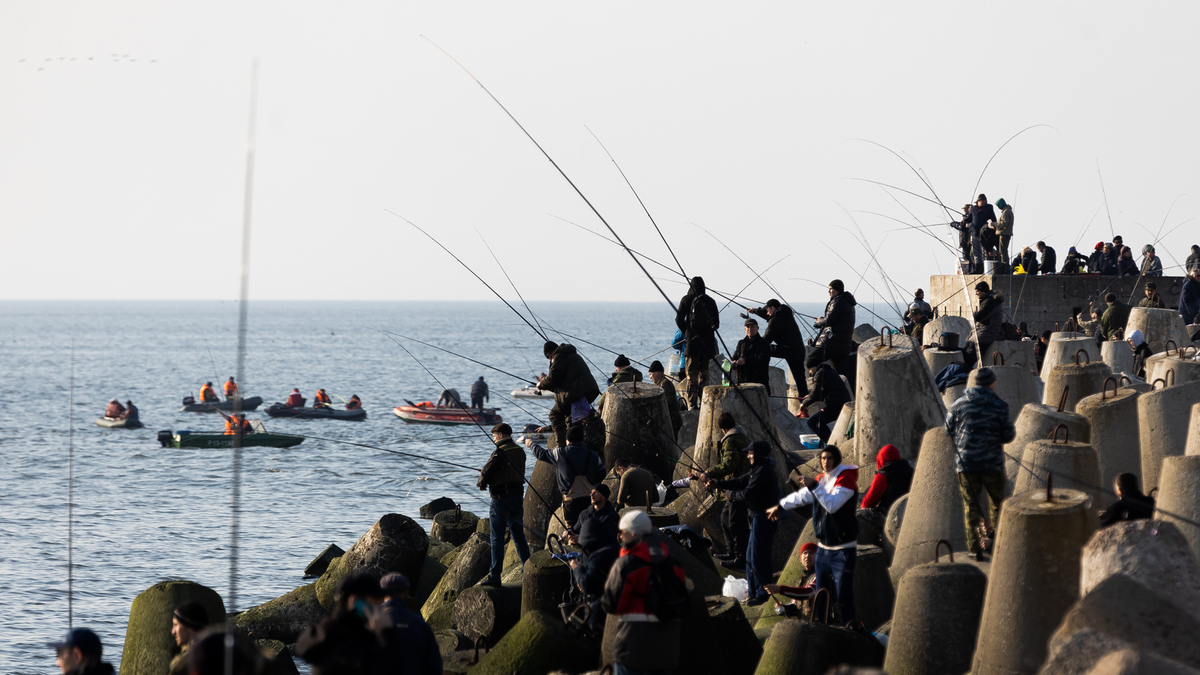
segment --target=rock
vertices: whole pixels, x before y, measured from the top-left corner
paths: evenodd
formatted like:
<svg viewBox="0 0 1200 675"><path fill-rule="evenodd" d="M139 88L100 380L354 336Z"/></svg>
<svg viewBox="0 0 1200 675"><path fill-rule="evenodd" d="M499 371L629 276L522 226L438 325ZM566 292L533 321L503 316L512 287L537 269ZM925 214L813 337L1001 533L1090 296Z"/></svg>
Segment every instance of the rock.
<svg viewBox="0 0 1200 675"><path fill-rule="evenodd" d="M444 659L458 651L464 651L471 647L471 643L464 634L454 630L447 629L435 633L435 638L438 644L441 655Z"/></svg>
<svg viewBox="0 0 1200 675"><path fill-rule="evenodd" d="M439 561L443 566L448 567L453 564L463 547L459 546L453 548L440 559Z"/></svg>
<svg viewBox="0 0 1200 675"><path fill-rule="evenodd" d="M910 493L906 493L897 499L889 510L886 521L884 532L886 540L894 547L897 545L902 525L907 508Z"/></svg>
<svg viewBox="0 0 1200 675"><path fill-rule="evenodd" d="M900 528L891 565L891 580L898 586L901 579L910 568L934 561L934 545L941 540L947 541L953 550L965 553L967 549L964 519L964 508L955 467L956 447L943 427L937 427L926 432L917 464L904 513L904 526ZM887 527L891 527L892 514L889 514Z"/></svg>
<svg viewBox="0 0 1200 675"><path fill-rule="evenodd" d="M602 458L606 467L613 467L618 459L628 459L633 465L645 467L656 476L669 477L682 450L675 444L675 435L671 426L666 393L661 387L648 382L624 382L609 386L604 399L602 417L608 433Z"/></svg>
<svg viewBox="0 0 1200 675"><path fill-rule="evenodd" d="M453 510L456 505L454 501L447 497L443 496L434 500L427 504L420 507L419 514L421 519L431 519L439 513L448 510Z"/></svg>
<svg viewBox="0 0 1200 675"><path fill-rule="evenodd" d="M809 519L793 511L782 513L777 525L776 531L772 544L772 569L778 571L785 568Z"/></svg>
<svg viewBox="0 0 1200 675"><path fill-rule="evenodd" d="M1137 403L1143 491L1148 492L1159 484L1159 475L1164 457L1184 455L1191 409L1200 398L1200 380L1154 390L1140 395Z"/></svg>
<svg viewBox="0 0 1200 675"><path fill-rule="evenodd" d="M432 593L448 569L445 565L427 556L423 565L419 583L411 590L408 601L409 608L419 612L420 608Z"/></svg>
<svg viewBox="0 0 1200 675"><path fill-rule="evenodd" d="M564 669L570 672L578 672L590 669L596 662L598 654L594 646L566 628L559 618L539 612L530 612L523 617L480 661L471 671L472 675L512 675L515 671L527 675L542 675L554 669Z"/></svg>
<svg viewBox="0 0 1200 675"><path fill-rule="evenodd" d="M260 639L278 640L288 644L296 642L302 632L310 625L328 615L317 599L315 582L300 587L290 592L240 613L233 618L236 631L240 634Z"/></svg>
<svg viewBox="0 0 1200 675"><path fill-rule="evenodd" d="M171 634L173 611L178 605L188 602L197 602L203 605L212 623L218 624L224 620L226 613L221 597L213 590L190 581L165 581L152 586L135 597L131 606L121 661L121 672L136 675L161 675L167 671L176 649L175 641Z"/></svg>
<svg viewBox="0 0 1200 675"><path fill-rule="evenodd" d="M964 673L970 669L987 585L986 575L976 566L965 563L939 562L918 565L909 569L900 580L893 619L887 629L889 641L884 667L890 675L910 675Z"/></svg>
<svg viewBox="0 0 1200 675"><path fill-rule="evenodd" d="M1098 661L1110 653L1130 648L1130 644L1103 633L1090 630L1080 630L1064 641L1052 640L1050 644L1050 656L1038 672L1041 675L1087 675Z"/></svg>
<svg viewBox="0 0 1200 675"><path fill-rule="evenodd" d="M1081 564L1081 593L1086 594L1108 577L1116 573L1124 574L1162 596L1195 613L1200 605L1200 564L1192 553L1186 540L1174 524L1158 520L1138 520L1118 523L1097 531L1083 548Z"/></svg>
<svg viewBox="0 0 1200 675"><path fill-rule="evenodd" d="M453 616L453 599L449 602L441 605L427 617L425 617L427 623L435 633L447 630L454 629Z"/></svg>
<svg viewBox="0 0 1200 675"><path fill-rule="evenodd" d="M267 662L264 669L264 675L299 675L299 671L286 644L277 640L260 639L254 641L255 646L260 650Z"/></svg>
<svg viewBox="0 0 1200 675"><path fill-rule="evenodd" d="M879 642L847 630L805 623L798 619L790 618L778 623L764 647L762 656L755 671L755 675L823 675L838 665L882 666L885 649Z"/></svg>
<svg viewBox="0 0 1200 675"><path fill-rule="evenodd" d="M1136 652L1132 650L1121 650L1115 652L1111 652L1099 660L1088 675L1196 675L1199 671L1168 660L1162 659L1153 654Z"/></svg>
<svg viewBox="0 0 1200 675"><path fill-rule="evenodd" d="M547 462L535 461L523 501L524 521L527 541L531 552L544 548L549 526L554 512L562 505L562 495L556 488L555 466Z"/></svg>
<svg viewBox="0 0 1200 675"><path fill-rule="evenodd" d="M721 644L721 649L709 651L713 660L710 671L726 675L747 675L753 673L762 652L762 648L741 607L734 599L722 596L709 596L704 598L709 622L709 644Z"/></svg>
<svg viewBox="0 0 1200 675"><path fill-rule="evenodd" d="M922 345L938 344L941 333L950 332L958 334L959 338L958 343L962 347L973 335L973 326L970 320L961 316L943 315L933 319L924 325L922 336Z"/></svg>
<svg viewBox="0 0 1200 675"><path fill-rule="evenodd" d="M315 558L308 564L304 570L304 576L308 577L321 576L326 570L333 559L344 555L345 551L335 544L331 543Z"/></svg>
<svg viewBox="0 0 1200 675"><path fill-rule="evenodd" d="M891 618L895 597L895 590L888 572L887 557L878 546L858 545L854 575L854 595L857 617L868 630L872 630Z"/></svg>
<svg viewBox="0 0 1200 675"><path fill-rule="evenodd" d="M558 606L562 601L563 593L571 587L571 571L568 565L561 560L553 558L550 550L543 550L532 554L530 559L526 561L524 575L521 587L519 614L523 616L531 612L538 611L554 616L558 615Z"/></svg>
<svg viewBox="0 0 1200 675"><path fill-rule="evenodd" d="M1090 424L1087 418L1077 413L1057 409L1056 405L1045 405L1038 403L1028 403L1018 412L1014 423L1016 434L1013 440L1004 446L1005 460L1005 468L1007 476L1006 496L1012 496L1018 475L1025 470L1020 468L1018 461L1022 456L1025 448L1029 443L1048 437L1059 424L1065 425L1071 439L1077 442L1090 442ZM1010 417L1014 413L1010 409Z"/></svg>
<svg viewBox="0 0 1200 675"><path fill-rule="evenodd" d="M317 598L328 613L333 611L333 594L337 585L346 574L361 570L370 572L381 578L388 573L396 572L404 574L413 586L419 585L421 571L429 544L428 536L420 525L406 516L392 513L383 516L342 556L334 560L326 571L316 583Z"/></svg>
<svg viewBox="0 0 1200 675"><path fill-rule="evenodd" d="M427 557L437 561L441 560L449 553L455 549L455 546L434 537L429 537L430 544L427 550Z"/></svg>
<svg viewBox="0 0 1200 675"><path fill-rule="evenodd" d="M461 511L457 509L444 511L434 517L430 535L456 546L463 544L473 533L477 532L479 519L475 514L465 511Z"/></svg>
<svg viewBox="0 0 1200 675"><path fill-rule="evenodd" d="M438 609L455 601L459 593L471 586L487 575L491 562L491 550L489 538L475 532L462 547L455 559L431 593L421 609L421 615L428 620Z"/></svg>
<svg viewBox="0 0 1200 675"><path fill-rule="evenodd" d="M703 596L720 595L725 581L714 571L672 538L664 535L660 539L667 544L670 557L676 561L684 570L686 577L693 585L697 592Z"/></svg>
<svg viewBox="0 0 1200 675"><path fill-rule="evenodd" d="M482 534L490 535L490 518L479 518L477 524L475 531Z"/></svg>
<svg viewBox="0 0 1200 675"><path fill-rule="evenodd" d="M488 644L495 644L520 620L522 588L520 584L505 584L498 587L490 586L475 586L464 589L455 601L453 613L455 625L472 642L480 638L486 639Z"/></svg>
<svg viewBox="0 0 1200 675"><path fill-rule="evenodd" d="M877 338L881 335L879 331L869 324L864 323L855 327L853 334L853 341L857 343L861 344L873 338Z"/></svg>
<svg viewBox="0 0 1200 675"><path fill-rule="evenodd" d="M1200 456L1190 454L1182 457L1168 457L1164 459L1160 479L1160 489L1157 495L1157 508L1156 515L1164 521L1175 523L1191 547L1193 554L1200 556L1200 528L1195 523L1200 522ZM1198 403L1193 409L1193 430L1200 428L1200 414L1196 414L1200 407Z"/></svg>
<svg viewBox="0 0 1200 675"><path fill-rule="evenodd" d="M1130 312L1125 335L1129 334L1134 330L1141 330L1148 346L1155 353L1161 352L1169 348L1168 341L1173 341L1176 347L1189 345L1190 337L1184 321L1177 310L1169 309L1133 307Z"/></svg>
<svg viewBox="0 0 1200 675"><path fill-rule="evenodd" d="M690 452L691 448L696 442L698 424L700 415L700 410L695 410L681 411L681 417L682 425L676 437L677 443Z"/></svg>

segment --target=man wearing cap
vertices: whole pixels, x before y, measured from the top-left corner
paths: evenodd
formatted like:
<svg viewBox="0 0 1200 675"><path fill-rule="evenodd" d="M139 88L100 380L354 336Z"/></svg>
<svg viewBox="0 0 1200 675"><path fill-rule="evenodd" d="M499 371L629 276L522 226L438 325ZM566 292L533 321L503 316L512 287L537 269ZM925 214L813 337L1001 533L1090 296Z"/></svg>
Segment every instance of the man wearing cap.
<svg viewBox="0 0 1200 675"><path fill-rule="evenodd" d="M346 673L368 673L383 672L400 666L394 635L376 630L373 620L382 601L383 596L378 578L366 571L356 571L348 574L338 583L333 596L334 607L331 615L308 627L298 638L295 654L311 664L313 675L340 675Z"/></svg>
<svg viewBox="0 0 1200 675"><path fill-rule="evenodd" d="M1166 308L1157 290L1156 282L1146 282L1144 292L1145 297L1138 304L1139 307L1154 308Z"/></svg>
<svg viewBox="0 0 1200 675"><path fill-rule="evenodd" d="M566 447L547 449L527 437L525 441L526 446L531 448L536 459L550 463L556 468L556 489L562 494L564 519L568 528L574 527L578 517L590 504L590 494L593 485L602 482L606 473L603 460L584 445L584 428L576 423L566 430Z"/></svg>
<svg viewBox="0 0 1200 675"><path fill-rule="evenodd" d="M975 292L980 308L972 313L975 324L977 361L981 363L987 353L988 348L999 338L1004 314L1003 309L1004 297L992 290L986 281L979 281L975 287Z"/></svg>
<svg viewBox="0 0 1200 675"><path fill-rule="evenodd" d="M969 213L971 221L970 227L972 254L972 274L982 274L984 269L983 262L982 239L982 231L985 226L994 225L997 219L993 206L987 203L986 194L979 194L975 203L971 208Z"/></svg>
<svg viewBox="0 0 1200 675"><path fill-rule="evenodd" d="M383 595L383 602L380 607L381 615L378 632L387 636L396 646L402 665L398 672L408 675L441 675L443 668L442 658L434 633L422 617L407 606L410 584L406 576L399 573L391 573L380 579L380 588Z"/></svg>
<svg viewBox="0 0 1200 675"><path fill-rule="evenodd" d="M810 352L806 361L809 374L813 381L813 390L801 400L800 407L805 410L813 401L823 401L823 410L809 416L807 423L810 430L819 437L822 447L827 443L831 434L831 425L835 424L845 404L851 400L851 395L842 379L824 360L824 351L818 348Z"/></svg>
<svg viewBox="0 0 1200 675"><path fill-rule="evenodd" d="M768 300L762 308L749 308L747 312L767 319L767 325L763 337L770 346L770 357L784 359L801 394L807 393L807 383L803 377L805 352L804 342L792 309L787 305L781 304L779 300L773 298Z"/></svg>
<svg viewBox="0 0 1200 675"><path fill-rule="evenodd" d="M180 649L180 653L173 658L169 667L169 675L187 675L189 667L188 654L196 636L208 625L208 616L204 606L197 602L189 602L180 605L174 609L172 619L172 628L171 632L176 644Z"/></svg>
<svg viewBox="0 0 1200 675"><path fill-rule="evenodd" d="M1009 257L1009 246L1013 231L1014 216L1012 206L1006 203L1005 199L1001 198L997 200L996 206L1002 211L995 225L995 230L999 240L999 254L1001 262L1007 264L1010 262Z"/></svg>
<svg viewBox="0 0 1200 675"><path fill-rule="evenodd" d="M600 606L607 613L616 617L616 627L612 637L612 657L616 675L633 675L641 673L668 674L679 665L680 653L681 621L677 618L662 620L647 603L651 575L656 572L660 578L665 574L673 574L679 583L687 583L684 571L670 555L667 545L655 534L649 517L644 511L630 511L619 522L620 556L608 574Z"/></svg>
<svg viewBox="0 0 1200 675"><path fill-rule="evenodd" d="M853 339L856 317L856 301L852 294L845 291L843 281L836 279L829 283L828 291L830 299L826 306L824 316L816 320L814 327L821 329L829 328L829 335L817 343L824 348L826 356L832 363L836 371L847 378L852 394L856 386L856 368L857 358L856 345Z"/></svg>
<svg viewBox="0 0 1200 675"><path fill-rule="evenodd" d="M609 499L611 494L609 487L601 483L594 486L590 495L591 507L581 513L574 528L566 532L567 540L580 547L585 555L581 558L569 560L574 583L584 595L591 609L590 623L595 626L603 626L605 618L600 602L609 573L619 554L619 516Z"/></svg>
<svg viewBox="0 0 1200 675"><path fill-rule="evenodd" d="M609 386L627 382L643 382L643 375L640 370L634 368L628 358L624 354L619 354L614 362L615 371L610 376L608 382ZM602 412L606 394L602 394L596 402L595 408Z"/></svg>
<svg viewBox="0 0 1200 675"><path fill-rule="evenodd" d="M53 642L48 645L56 650L56 664L64 675L113 675L114 671L112 665L101 661L103 648L100 640L96 633L86 628L77 628L70 630L61 641Z"/></svg>
<svg viewBox="0 0 1200 675"><path fill-rule="evenodd" d="M701 483L737 477L747 473L752 468L746 453L751 441L729 412L722 412L718 418L718 427L723 435L717 445L718 461L698 476ZM750 533L748 512L745 502L727 500L722 492L717 492L717 500L725 502L721 515L720 524L726 547L726 553L713 556L723 561L724 566L731 569L741 569L745 564L745 557Z"/></svg>
<svg viewBox="0 0 1200 675"><path fill-rule="evenodd" d="M658 385L664 390L673 433L673 437L677 437L682 425L682 421L677 392L673 382L665 376L664 368L660 361L656 360L650 364L648 371L652 382Z"/></svg>
<svg viewBox="0 0 1200 675"><path fill-rule="evenodd" d="M492 427L492 438L496 447L481 470L477 485L480 490L488 489L490 494L489 524L491 548L491 565L488 576L481 584L500 586L505 550L505 532L509 531L522 565L531 556L523 526L523 502L526 453L511 437L512 430L509 424L501 423Z"/></svg>
<svg viewBox="0 0 1200 675"><path fill-rule="evenodd" d="M774 461L770 454L770 446L766 441L755 440L747 448L750 470L738 477L725 480L710 480L706 485L707 489L731 490L729 497L732 501L744 503L751 517L749 538L746 551L746 576L750 595L746 605L753 606L763 604L769 596L763 585L771 582L773 574L771 556L772 545L777 526L776 522L768 517L768 510L779 502L780 490L774 469Z"/></svg>
<svg viewBox="0 0 1200 675"><path fill-rule="evenodd" d="M767 393L770 394L769 379L769 369L772 347L764 337L759 334L759 327L757 321L752 318L747 318L744 323L745 337L738 342L732 355L732 360L735 367L735 384L759 383L767 387Z"/></svg>
<svg viewBox="0 0 1200 675"><path fill-rule="evenodd" d="M968 549L975 560L986 560L986 555L982 548L979 530L983 520L979 504L980 492L986 490L992 505L990 521L993 529L998 522L1007 482L1003 445L1015 439L1015 429L1009 414L1008 404L995 393L996 375L987 367L976 370L976 386L966 390L963 396L952 404L944 427L956 446L956 468L959 475L960 492L963 499Z"/></svg>
<svg viewBox="0 0 1200 675"><path fill-rule="evenodd" d="M707 383L709 363L718 353L716 332L719 328L719 312L715 301L707 294L704 280L697 275L689 281L689 291L679 302L676 318L676 326L685 335L688 380L686 392L689 409L700 409L703 386Z"/></svg>
<svg viewBox="0 0 1200 675"><path fill-rule="evenodd" d="M540 431L553 431L555 435L553 442L556 448L566 446L567 419L575 421L586 417L591 408L591 404L601 393L585 361L573 345L567 344L560 345L548 340L543 346L544 356L551 361L548 374L540 378L537 384L537 389L555 392L555 403L547 415L551 426L541 428Z"/></svg>

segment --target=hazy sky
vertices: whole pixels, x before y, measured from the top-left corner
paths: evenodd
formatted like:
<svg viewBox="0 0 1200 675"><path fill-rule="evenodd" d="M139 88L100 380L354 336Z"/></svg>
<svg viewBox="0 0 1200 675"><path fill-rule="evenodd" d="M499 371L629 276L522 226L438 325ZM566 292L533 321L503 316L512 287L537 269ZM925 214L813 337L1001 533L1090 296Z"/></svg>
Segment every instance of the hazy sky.
<svg viewBox="0 0 1200 675"><path fill-rule="evenodd" d="M789 301L821 300L827 280L840 276L865 302L888 291L858 239L854 217L886 273L907 291L954 267L954 254L911 225L945 223L939 206L852 178L882 181L933 198L905 163L865 138L895 150L923 171L941 199L955 211L970 199L986 161L1012 134L1035 124L996 156L978 189L1016 204L1016 245L1045 240L1063 257L1074 243L1085 251L1111 236L1096 166L1102 170L1113 227L1136 249L1198 214L1196 3L753 3L565 3L67 2L6 0L0 11L0 299L118 298L201 299L237 297L251 61L259 58L260 82L250 290L253 299L485 299L491 295L448 256L385 208L401 213L432 233L507 296L513 295L475 230L482 232L528 300L660 300L659 295L622 250L549 215L599 230L604 227L526 137L467 75L421 36L428 36L469 68L539 141L630 246L672 266L669 254L616 169L586 128L596 133L621 165L688 271L727 291L743 287L754 275L694 224L706 227L759 271L787 255L767 276ZM1167 267L1182 261L1200 229L1192 220L1157 246ZM646 263L673 299L684 293L678 276ZM957 241L942 224L928 230L946 243ZM759 300L774 295L759 282L747 293Z"/></svg>

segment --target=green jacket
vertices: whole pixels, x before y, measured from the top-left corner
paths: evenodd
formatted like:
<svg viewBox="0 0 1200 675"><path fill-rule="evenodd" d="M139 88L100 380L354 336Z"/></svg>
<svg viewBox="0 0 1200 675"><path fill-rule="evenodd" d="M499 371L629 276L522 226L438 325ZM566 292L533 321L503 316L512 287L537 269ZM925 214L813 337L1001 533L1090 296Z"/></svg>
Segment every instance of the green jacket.
<svg viewBox="0 0 1200 675"><path fill-rule="evenodd" d="M643 382L643 374L634 367L629 367L624 370L613 372L610 378L611 380L610 386L625 382ZM596 400L595 405L596 409L602 409L606 396L606 392Z"/></svg>
<svg viewBox="0 0 1200 675"><path fill-rule="evenodd" d="M664 377L658 385L666 392L667 406L673 431L677 434L682 425L681 413L679 407L677 391L672 381L668 378Z"/></svg>
<svg viewBox="0 0 1200 675"><path fill-rule="evenodd" d="M499 498L522 494L526 460L526 452L509 437L499 444L482 469L477 486L481 489L488 488L492 497Z"/></svg>
<svg viewBox="0 0 1200 675"><path fill-rule="evenodd" d="M1111 340L1114 334L1119 330L1125 328L1132 308L1128 305L1118 300L1114 303L1109 305L1101 317L1100 322L1100 330L1103 336L1104 340Z"/></svg>
<svg viewBox="0 0 1200 675"><path fill-rule="evenodd" d="M718 449L720 459L717 463L709 468L706 472L710 478L717 480L738 477L748 472L751 467L747 454L740 452L750 444L750 440L741 427L737 426L719 442Z"/></svg>

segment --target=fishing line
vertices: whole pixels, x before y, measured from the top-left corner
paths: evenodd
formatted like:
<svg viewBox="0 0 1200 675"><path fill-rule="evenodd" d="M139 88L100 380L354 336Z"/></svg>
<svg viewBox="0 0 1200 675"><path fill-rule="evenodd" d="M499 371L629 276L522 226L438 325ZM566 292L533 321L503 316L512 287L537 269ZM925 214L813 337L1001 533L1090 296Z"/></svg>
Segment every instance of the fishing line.
<svg viewBox="0 0 1200 675"><path fill-rule="evenodd" d="M475 229L481 240L498 265L520 300L536 323L537 319L510 277L503 266L478 228ZM544 341L547 341L544 331L539 325L535 330Z"/></svg>
<svg viewBox="0 0 1200 675"><path fill-rule="evenodd" d="M488 95L508 116L539 150L605 226L621 244L630 256L668 303L675 310L674 304L633 253L624 243L619 236L571 179L567 175L548 153L532 136L507 108L476 77L451 55L423 34L422 37L453 61L485 91Z"/></svg>
<svg viewBox="0 0 1200 675"><path fill-rule="evenodd" d="M203 339L210 359L210 363L212 364L215 380L214 378L214 382L219 382L220 378L213 359L206 337Z"/></svg>
<svg viewBox="0 0 1200 675"><path fill-rule="evenodd" d="M74 337L71 341L70 364L69 410L68 455L68 528L67 556L68 578L68 627L69 631L73 629L73 433L74 429L73 418L74 388L75 356Z"/></svg>
<svg viewBox="0 0 1200 675"><path fill-rule="evenodd" d="M978 193L978 189L983 177L991 163L1000 152L1012 141L1029 130L1040 127L1045 127L1053 129L1057 132L1056 128L1047 124L1034 124L1016 133L1003 143L993 154L983 168L972 192L972 196Z"/></svg>
<svg viewBox="0 0 1200 675"><path fill-rule="evenodd" d="M1099 181L1101 186L1106 214L1110 228L1110 236L1115 238L1115 233L1111 218L1111 214L1107 200L1106 192L1098 161L1098 159L1095 160Z"/></svg>
<svg viewBox="0 0 1200 675"><path fill-rule="evenodd" d="M537 383L487 364L418 339L395 333L381 329L372 329L390 337L394 336L403 338L469 361L476 364L511 377L519 381L536 385Z"/></svg>

